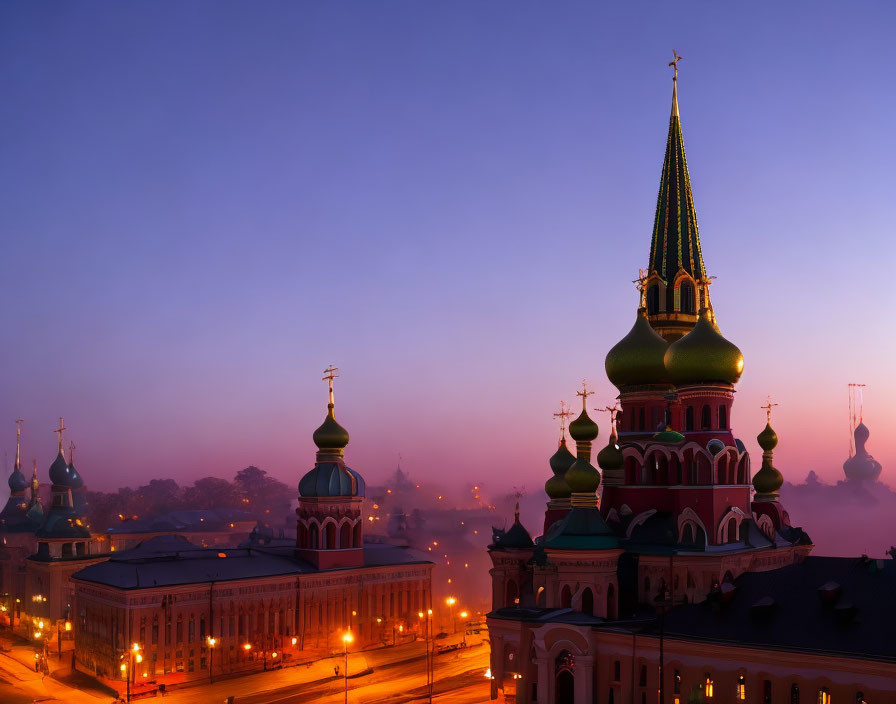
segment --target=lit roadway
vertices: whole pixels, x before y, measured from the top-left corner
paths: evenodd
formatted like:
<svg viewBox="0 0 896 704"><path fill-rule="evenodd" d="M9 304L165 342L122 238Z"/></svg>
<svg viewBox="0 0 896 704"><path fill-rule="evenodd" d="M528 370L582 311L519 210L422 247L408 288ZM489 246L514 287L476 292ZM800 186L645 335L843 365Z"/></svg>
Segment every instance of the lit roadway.
<svg viewBox="0 0 896 704"><path fill-rule="evenodd" d="M302 665L220 681L213 684L173 690L164 698L165 704L221 704L226 697L233 695L237 704L342 704L344 696L343 657L338 656L320 661L308 666ZM349 654L348 701L352 704L420 704L427 701L426 668L423 641L396 647ZM434 654L435 680L433 688L433 701L439 704L481 704L489 701L489 681L484 675L489 665L489 648L487 642L470 644L469 648L442 655ZM338 664L341 676L334 677L333 668Z"/></svg>

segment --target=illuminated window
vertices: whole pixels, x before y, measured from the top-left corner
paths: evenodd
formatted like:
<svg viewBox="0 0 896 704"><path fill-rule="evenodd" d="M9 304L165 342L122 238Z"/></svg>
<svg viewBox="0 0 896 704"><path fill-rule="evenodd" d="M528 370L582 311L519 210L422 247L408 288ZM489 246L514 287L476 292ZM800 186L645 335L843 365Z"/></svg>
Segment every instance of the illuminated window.
<svg viewBox="0 0 896 704"><path fill-rule="evenodd" d="M800 704L800 693L798 685L794 683L791 688L791 693L790 704Z"/></svg>
<svg viewBox="0 0 896 704"><path fill-rule="evenodd" d="M746 694L745 677L742 675L738 677L736 688L736 698L738 701L742 701L746 700Z"/></svg>
<svg viewBox="0 0 896 704"><path fill-rule="evenodd" d="M678 669L674 670L673 683L673 690L674 694L681 694L681 675Z"/></svg>
<svg viewBox="0 0 896 704"><path fill-rule="evenodd" d="M866 700L865 700L863 692L857 692L856 697L856 704L867 704Z"/></svg>
<svg viewBox="0 0 896 704"><path fill-rule="evenodd" d="M707 699L713 697L713 681L711 677L710 673L706 673L705 678L704 691L704 695Z"/></svg>
<svg viewBox="0 0 896 704"><path fill-rule="evenodd" d="M818 692L817 704L831 704L831 696L828 689L823 687Z"/></svg>

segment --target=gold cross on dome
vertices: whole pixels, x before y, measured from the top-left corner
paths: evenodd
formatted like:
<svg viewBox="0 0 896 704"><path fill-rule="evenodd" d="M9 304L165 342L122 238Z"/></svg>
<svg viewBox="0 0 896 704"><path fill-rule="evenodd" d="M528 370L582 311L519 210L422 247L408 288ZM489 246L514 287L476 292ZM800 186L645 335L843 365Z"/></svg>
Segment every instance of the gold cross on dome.
<svg viewBox="0 0 896 704"><path fill-rule="evenodd" d="M646 269L639 269L638 278L632 281L636 286L639 293L639 306L643 308L646 307L646 297L647 283L649 276L649 271Z"/></svg>
<svg viewBox="0 0 896 704"><path fill-rule="evenodd" d="M561 437L565 434L566 424L566 419L572 415L570 408L565 402L561 400L560 405L560 412L553 414L553 417L560 419L561 429Z"/></svg>
<svg viewBox="0 0 896 704"><path fill-rule="evenodd" d="M588 396L592 395L596 392L592 391L589 391L587 385L587 380L583 379L582 383L583 391L577 391L575 395L582 397L583 401L583 412L586 411L586 405Z"/></svg>
<svg viewBox="0 0 896 704"><path fill-rule="evenodd" d="M337 373L338 369L331 364L324 370L322 380L328 381L329 393L329 404L334 405L333 379L340 377Z"/></svg>
<svg viewBox="0 0 896 704"><path fill-rule="evenodd" d="M69 446L70 455L69 456L69 461L72 465L73 464L74 458L74 451L76 448L75 442L71 441L70 441Z"/></svg>
<svg viewBox="0 0 896 704"><path fill-rule="evenodd" d="M767 403L763 406L760 407L765 410L766 410L767 414L767 422L770 423L771 409L779 404L771 402L770 394L767 398Z"/></svg>
<svg viewBox="0 0 896 704"><path fill-rule="evenodd" d="M60 454L63 450L63 437L62 435L63 431L67 429L64 425L63 417L59 417L59 428L54 430L53 432L57 433L58 439L58 447Z"/></svg>
<svg viewBox="0 0 896 704"><path fill-rule="evenodd" d="M677 81L678 69L677 63L684 57L679 56L675 50L673 50L673 54L674 58L668 65L673 67L674 73L673 80Z"/></svg>

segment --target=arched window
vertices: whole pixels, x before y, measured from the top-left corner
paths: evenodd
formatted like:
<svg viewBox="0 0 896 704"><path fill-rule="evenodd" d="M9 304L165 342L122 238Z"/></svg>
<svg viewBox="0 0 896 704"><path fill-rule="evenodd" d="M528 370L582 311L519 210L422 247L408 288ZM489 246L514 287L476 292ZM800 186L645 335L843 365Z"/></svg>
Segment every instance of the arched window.
<svg viewBox="0 0 896 704"><path fill-rule="evenodd" d="M681 694L681 676L680 671L676 669L673 675L673 694Z"/></svg>
<svg viewBox="0 0 896 704"><path fill-rule="evenodd" d="M649 576L645 576L644 581L644 589L645 603L650 603L651 599L650 588L651 584Z"/></svg>
<svg viewBox="0 0 896 704"><path fill-rule="evenodd" d="M560 598L562 608L570 608L571 604L571 591L569 585L564 585L561 591L561 600Z"/></svg>
<svg viewBox="0 0 896 704"><path fill-rule="evenodd" d="M800 704L800 692L798 684L793 683L791 687L790 704Z"/></svg>
<svg viewBox="0 0 896 704"><path fill-rule="evenodd" d="M539 587L536 594L536 607L545 607L545 587Z"/></svg>
<svg viewBox="0 0 896 704"><path fill-rule="evenodd" d="M309 530L309 536L308 543L307 547L314 549L320 549L320 538L318 525L316 523L312 523Z"/></svg>
<svg viewBox="0 0 896 704"><path fill-rule="evenodd" d="M693 526L689 523L684 526L682 533L682 538L681 542L684 544L693 544L695 540L695 536Z"/></svg>
<svg viewBox="0 0 896 704"><path fill-rule="evenodd" d="M831 696L829 691L826 687L822 687L818 692L817 704L831 704Z"/></svg>
<svg viewBox="0 0 896 704"><path fill-rule="evenodd" d="M860 691L856 693L856 698L855 700L856 704L867 704L863 692Z"/></svg>
<svg viewBox="0 0 896 704"><path fill-rule="evenodd" d="M353 529L353 547L358 548L363 547L361 522L362 521L358 520Z"/></svg>
<svg viewBox="0 0 896 704"><path fill-rule="evenodd" d="M735 542L737 538L737 526L735 518L731 517L733 518L729 519L726 531L727 533L727 542Z"/></svg>
<svg viewBox="0 0 896 704"><path fill-rule="evenodd" d="M683 283L680 287L680 312L692 314L694 313L694 291L693 286L689 283Z"/></svg>
<svg viewBox="0 0 896 704"><path fill-rule="evenodd" d="M337 546L336 527L334 522L329 522L326 527L326 549L335 549Z"/></svg>
<svg viewBox="0 0 896 704"><path fill-rule="evenodd" d="M639 411L638 416L639 426L637 430L644 431L646 427L646 412L643 406L638 409Z"/></svg>
<svg viewBox="0 0 896 704"><path fill-rule="evenodd" d="M707 429L711 429L711 410L709 405L704 405L702 409L701 416L701 428L705 430Z"/></svg>
<svg viewBox="0 0 896 704"><path fill-rule="evenodd" d="M342 524L340 531L340 540L339 547L342 549L347 549L351 547L351 528L350 523L346 522Z"/></svg>
<svg viewBox="0 0 896 704"><path fill-rule="evenodd" d="M616 600L615 593L615 588L613 584L610 584L607 589L606 619L612 620L617 618Z"/></svg>
<svg viewBox="0 0 896 704"><path fill-rule="evenodd" d="M688 406L686 410L685 431L692 431L695 429L694 424L695 423L694 410L693 406Z"/></svg>
<svg viewBox="0 0 896 704"><path fill-rule="evenodd" d="M648 288L647 295L647 309L649 314L654 314L659 312L659 305L660 299L659 292L659 288L657 284L653 284Z"/></svg>
<svg viewBox="0 0 896 704"><path fill-rule="evenodd" d="M763 704L772 704L772 684L770 680L763 680Z"/></svg>
<svg viewBox="0 0 896 704"><path fill-rule="evenodd" d="M582 598L582 612L589 615L594 615L594 596L592 591L590 588L586 588L583 593Z"/></svg>
<svg viewBox="0 0 896 704"><path fill-rule="evenodd" d="M728 428L727 412L727 408L724 404L718 408L718 427L723 430Z"/></svg>
<svg viewBox="0 0 896 704"><path fill-rule="evenodd" d="M740 675L737 680L736 687L736 699L739 701L746 701L746 690L745 677L742 675Z"/></svg>
<svg viewBox="0 0 896 704"><path fill-rule="evenodd" d="M508 580L506 587L506 595L505 606L512 606L519 603L517 586L515 580Z"/></svg>
<svg viewBox="0 0 896 704"><path fill-rule="evenodd" d="M64 543L62 546L62 550L61 554L63 558L68 557L72 557L73 553L72 543Z"/></svg>

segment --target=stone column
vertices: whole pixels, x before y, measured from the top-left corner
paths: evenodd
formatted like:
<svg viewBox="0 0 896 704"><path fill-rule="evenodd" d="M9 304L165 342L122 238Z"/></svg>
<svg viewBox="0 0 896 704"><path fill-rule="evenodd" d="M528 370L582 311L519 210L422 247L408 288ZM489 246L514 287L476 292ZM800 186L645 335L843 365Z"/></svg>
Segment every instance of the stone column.
<svg viewBox="0 0 896 704"><path fill-rule="evenodd" d="M593 701L594 677L593 671L594 667L594 658L591 656L575 656L575 701L589 702Z"/></svg>

